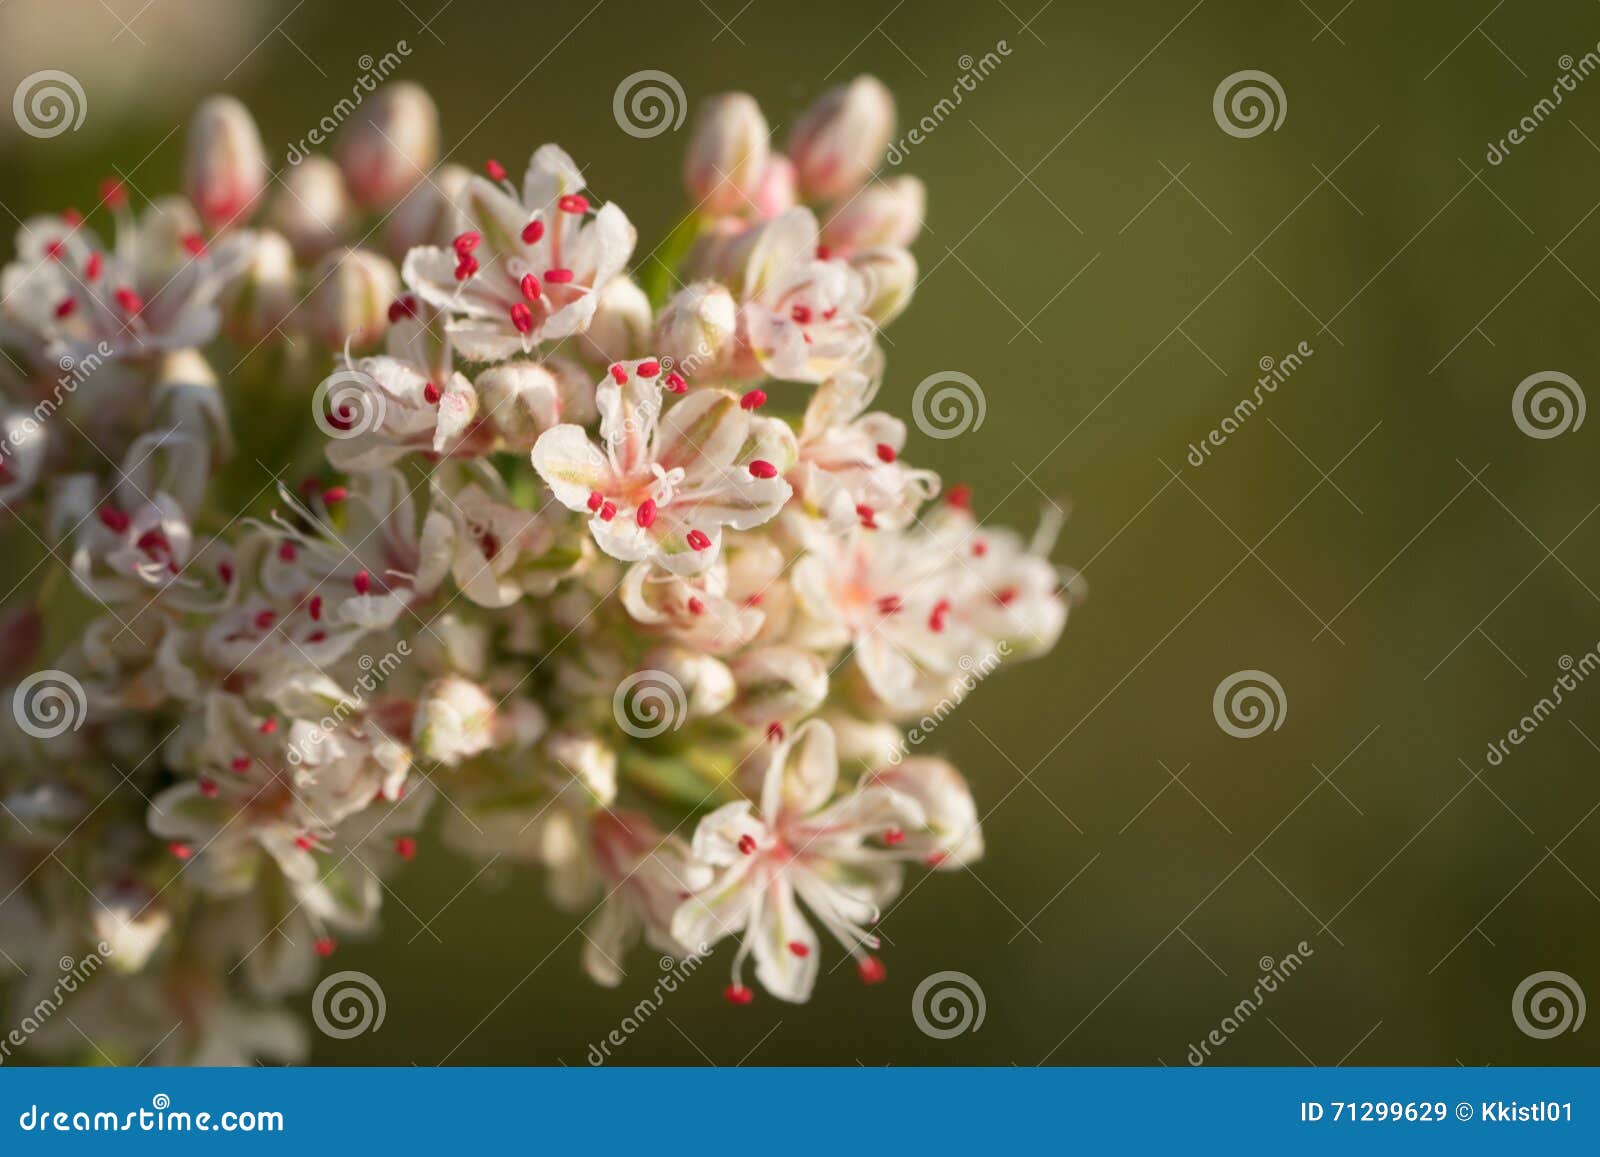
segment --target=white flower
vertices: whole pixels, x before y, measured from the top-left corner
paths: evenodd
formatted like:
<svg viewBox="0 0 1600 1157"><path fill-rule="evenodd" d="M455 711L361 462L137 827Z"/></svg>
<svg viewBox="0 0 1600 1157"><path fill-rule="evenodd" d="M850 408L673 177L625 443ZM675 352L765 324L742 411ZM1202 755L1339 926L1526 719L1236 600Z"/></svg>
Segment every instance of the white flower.
<svg viewBox="0 0 1600 1157"><path fill-rule="evenodd" d="M664 410L661 363L648 360L615 364L596 392L601 446L596 446L584 428L566 423L542 434L532 453L532 464L564 507L592 514L588 525L599 547L612 557L629 562L649 560L673 574L692 574L707 567L718 557L724 525L742 531L773 519L791 492L779 475L794 456L793 435L782 422L753 416L738 396L724 390L697 390Z"/></svg>
<svg viewBox="0 0 1600 1157"><path fill-rule="evenodd" d="M581 172L567 154L554 145L543 145L534 153L525 175L520 201L504 188L482 178L471 179L458 202L471 227L456 237L453 248L421 247L410 250L403 267L404 280L416 293L450 317L445 327L464 356L477 360L498 360L529 352L538 344L572 336L587 329L597 305L596 293L621 272L633 249L637 233L622 211L611 203L591 213Z"/></svg>
<svg viewBox="0 0 1600 1157"><path fill-rule="evenodd" d="M712 885L682 903L671 926L677 940L686 944L714 943L728 935L744 934L734 961L729 999L742 1004L750 995L741 980L744 961L754 955L757 979L777 998L800 1003L810 997L818 970L818 938L800 909L799 901L855 956L864 981L881 980L883 967L867 951L878 947L878 938L867 929L902 883L895 835L923 825L921 809L913 800L883 786L867 786L833 799L839 772L834 736L827 725L814 721L802 725L770 758L758 809L748 800L727 804L702 819L694 834L694 856L720 870Z"/></svg>
<svg viewBox="0 0 1600 1157"><path fill-rule="evenodd" d="M684 901L711 881L712 869L694 860L685 841L671 835L663 835L648 818L636 812L603 808L593 812L589 828L589 849L598 868L601 886L607 890L602 902L584 927L585 945L583 959L585 969L596 982L614 988L625 976L621 963L628 949L642 937L653 949L680 957L701 951L702 945L680 943L672 934L673 915Z"/></svg>

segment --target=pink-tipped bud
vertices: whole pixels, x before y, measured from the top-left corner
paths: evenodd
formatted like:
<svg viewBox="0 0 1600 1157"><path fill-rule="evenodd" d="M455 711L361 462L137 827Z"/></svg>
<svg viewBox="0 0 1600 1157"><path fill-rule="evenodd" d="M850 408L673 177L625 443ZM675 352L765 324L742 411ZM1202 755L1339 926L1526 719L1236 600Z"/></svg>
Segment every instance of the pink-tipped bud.
<svg viewBox="0 0 1600 1157"><path fill-rule="evenodd" d="M711 216L751 213L770 154L768 125L755 99L741 92L712 97L701 106L695 121L685 160L684 179L687 191L701 213Z"/></svg>
<svg viewBox="0 0 1600 1157"><path fill-rule="evenodd" d="M228 95L211 96L200 105L189 126L183 170L184 191L209 229L216 231L245 222L254 211L269 176L262 140L253 118L243 104Z"/></svg>
<svg viewBox="0 0 1600 1157"><path fill-rule="evenodd" d="M859 191L828 218L822 227L821 240L835 255L846 256L864 249L883 246L908 247L921 230L925 216L926 194L924 184L914 176L902 175L875 182Z"/></svg>
<svg viewBox="0 0 1600 1157"><path fill-rule="evenodd" d="M359 204L384 210L396 204L413 189L437 160L439 149L439 115L433 100L420 85L406 81L388 84L370 101L364 104L341 132L336 153L351 194Z"/></svg>
<svg viewBox="0 0 1600 1157"><path fill-rule="evenodd" d="M342 348L348 338L357 346L369 346L386 331L388 307L400 291L398 273L388 260L368 250L345 249L329 254L312 273L313 288L308 303L310 316L316 332L331 348Z"/></svg>
<svg viewBox="0 0 1600 1157"><path fill-rule="evenodd" d="M253 344L267 336L287 318L297 301L296 266L291 246L283 236L270 230L261 229L253 231L250 258L239 276L229 287L224 296L224 321L227 332L237 340Z"/></svg>
<svg viewBox="0 0 1600 1157"><path fill-rule="evenodd" d="M418 182L393 211L386 232L386 243L390 253L400 260L413 247L425 245L442 245L460 233L465 226L465 219L457 207L472 176L469 170L458 164L451 163L441 166L428 180Z"/></svg>
<svg viewBox="0 0 1600 1157"><path fill-rule="evenodd" d="M351 234L354 221L354 208L345 188L344 179L337 165L326 157L313 155L286 169L280 176L283 187L273 194L267 209L267 221L287 238L298 256L314 260L337 246Z"/></svg>
<svg viewBox="0 0 1600 1157"><path fill-rule="evenodd" d="M883 158L894 129L895 115L893 97L880 81L865 74L845 85L829 90L808 108L795 127L788 152L796 167L800 190L807 199L830 200L850 194L863 184Z"/></svg>

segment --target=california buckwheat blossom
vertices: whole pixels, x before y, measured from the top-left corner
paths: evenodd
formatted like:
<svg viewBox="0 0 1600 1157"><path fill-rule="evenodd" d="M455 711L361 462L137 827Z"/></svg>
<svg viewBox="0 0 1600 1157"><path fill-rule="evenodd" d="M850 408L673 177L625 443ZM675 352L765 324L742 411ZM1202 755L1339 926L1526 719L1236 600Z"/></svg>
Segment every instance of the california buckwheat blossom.
<svg viewBox="0 0 1600 1157"><path fill-rule="evenodd" d="M1054 523L1030 540L980 521L969 493L910 463L906 423L875 406L886 365L879 333L911 299L925 192L915 177L876 178L895 115L882 85L863 77L820 98L781 153L752 97L714 97L695 121L684 169L690 212L644 273L630 273L637 231L556 144L537 144L518 185L495 160L478 177L438 158L438 111L415 85L375 98L328 158L309 157L275 189L251 115L229 97L208 99L190 127L183 194L145 204L115 181L91 205L26 219L0 278L0 345L23 373L4 377L0 502L37 547L26 589L4 612L0 672L10 705L0 737L0 951L27 975L11 987L16 1021L59 964L104 943L108 965L27 1046L43 1057L165 1063L294 1062L310 1047L301 997L345 942L377 932L383 904L440 852L529 864L585 930L581 966L597 984L623 984L639 947L681 958L722 952L731 1002L808 1000L841 949L869 985L888 975L874 927L912 872L960 869L982 855L981 806L956 768L929 750L907 757L901 728L956 692L972 667L1048 651L1066 624L1070 576L1049 561Z"/></svg>

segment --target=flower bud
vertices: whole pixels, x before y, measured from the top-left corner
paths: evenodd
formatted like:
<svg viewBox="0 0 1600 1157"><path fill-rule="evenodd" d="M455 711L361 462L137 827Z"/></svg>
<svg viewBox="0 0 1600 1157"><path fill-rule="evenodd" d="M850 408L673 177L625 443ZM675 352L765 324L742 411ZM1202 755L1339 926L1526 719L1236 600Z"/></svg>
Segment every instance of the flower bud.
<svg viewBox="0 0 1600 1157"><path fill-rule="evenodd" d="M709 216L747 213L751 208L768 163L770 130L754 98L742 92L715 96L704 103L698 112L686 156L684 170L685 185L699 212Z"/></svg>
<svg viewBox="0 0 1600 1157"><path fill-rule="evenodd" d="M232 282L224 298L224 326L231 337L240 342L253 343L266 337L288 317L296 302L296 271L293 253L288 241L279 233L262 229L252 232L252 254L237 279Z"/></svg>
<svg viewBox="0 0 1600 1157"><path fill-rule="evenodd" d="M530 451L542 432L564 422L584 423L593 419L593 384L587 373L568 360L553 358L541 362L517 360L497 364L480 373L474 382L482 410L510 448Z"/></svg>
<svg viewBox="0 0 1600 1157"><path fill-rule="evenodd" d="M886 87L875 78L865 75L825 93L800 117L787 150L796 167L801 191L810 200L831 200L851 193L867 179L881 160L893 133L895 114L893 98Z"/></svg>
<svg viewBox="0 0 1600 1157"><path fill-rule="evenodd" d="M919 233L924 219L926 198L924 185L917 177L906 175L875 182L862 189L841 206L822 226L821 241L835 255L844 256L877 246L908 247Z"/></svg>
<svg viewBox="0 0 1600 1157"><path fill-rule="evenodd" d="M368 346L382 335L387 324L387 311L399 290L399 277L391 262L370 250L341 249L327 255L312 273L313 288L308 301L312 330L333 349L342 348L348 338L357 346Z"/></svg>
<svg viewBox="0 0 1600 1157"><path fill-rule="evenodd" d="M451 162L442 166L431 179L419 182L392 212L386 232L386 242L391 253L399 260L413 247L432 244L445 245L466 229L466 223L457 205L473 175L465 167Z"/></svg>
<svg viewBox="0 0 1600 1157"><path fill-rule="evenodd" d="M567 730L551 733L545 742L544 748L549 757L574 777L595 804L608 806L615 801L617 790L617 755L611 748L593 735Z"/></svg>
<svg viewBox="0 0 1600 1157"><path fill-rule="evenodd" d="M726 361L736 342L737 334L737 306L729 290L716 281L699 281L685 288L668 300L657 321L654 348L665 358L670 358L676 371L686 378L717 371Z"/></svg>
<svg viewBox="0 0 1600 1157"><path fill-rule="evenodd" d="M723 661L687 646L664 644L648 650L640 664L641 669L663 672L680 686L685 693L688 718L703 718L715 715L725 709L733 699L737 690L732 672Z"/></svg>
<svg viewBox="0 0 1600 1157"><path fill-rule="evenodd" d="M187 137L183 179L186 193L208 228L216 232L250 218L269 176L262 142L254 120L243 104L231 97L217 94L202 102L191 122Z"/></svg>
<svg viewBox="0 0 1600 1157"><path fill-rule="evenodd" d="M268 207L267 222L287 237L297 255L314 259L338 245L351 231L354 213L339 167L326 157L312 155L286 170L281 177L283 187L275 192Z"/></svg>
<svg viewBox="0 0 1600 1157"><path fill-rule="evenodd" d="M643 355L651 333L652 311L648 298L636 283L624 274L613 278L599 289L594 314L580 341L584 351L598 361L611 362L632 359Z"/></svg>
<svg viewBox="0 0 1600 1157"><path fill-rule="evenodd" d="M135 973L141 971L171 928L171 913L142 885L129 882L111 886L93 895L96 903L90 917L96 940L108 948L105 961L121 973Z"/></svg>
<svg viewBox="0 0 1600 1157"><path fill-rule="evenodd" d="M761 175L754 198L756 215L764 220L774 218L797 204L797 179L794 165L785 155L776 154L771 157Z"/></svg>
<svg viewBox="0 0 1600 1157"><path fill-rule="evenodd" d="M849 263L866 281L867 295L862 312L881 327L901 313L909 302L917 282L918 269L915 260L906 249L885 247L868 250L854 256Z"/></svg>
<svg viewBox="0 0 1600 1157"><path fill-rule="evenodd" d="M387 85L342 129L337 148L337 157L352 196L359 204L380 210L390 208L414 188L437 159L439 148L439 120L437 107L425 89L416 83L403 81Z"/></svg>
<svg viewBox="0 0 1600 1157"><path fill-rule="evenodd" d="M827 696L829 678L827 666L813 653L794 646L776 645L745 652L729 662L740 689L732 709L735 715L749 726L764 727L773 722L797 719L816 710Z"/></svg>
<svg viewBox="0 0 1600 1157"><path fill-rule="evenodd" d="M985 851L979 815L969 787L956 768L942 759L919 756L895 760L894 765L872 773L867 781L870 785L886 787L915 801L925 814L926 831L907 834L906 851L917 850L931 866L953 869L980 859Z"/></svg>
<svg viewBox="0 0 1600 1157"><path fill-rule="evenodd" d="M458 675L446 675L429 684L419 697L412 727L413 748L421 758L453 766L488 749L492 744L496 702L479 685Z"/></svg>

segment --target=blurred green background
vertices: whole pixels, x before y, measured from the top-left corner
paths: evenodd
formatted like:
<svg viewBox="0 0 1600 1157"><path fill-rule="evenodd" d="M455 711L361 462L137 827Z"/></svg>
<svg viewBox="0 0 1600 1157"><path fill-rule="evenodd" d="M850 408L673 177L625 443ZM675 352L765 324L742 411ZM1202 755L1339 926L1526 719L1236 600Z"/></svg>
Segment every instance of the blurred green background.
<svg viewBox="0 0 1600 1157"><path fill-rule="evenodd" d="M1306 941L1315 953L1215 1055L1216 1064L1596 1063L1600 1024L1540 1041L1517 1029L1511 996L1527 975L1557 969L1600 997L1600 681L1584 686L1498 768L1484 754L1600 636L1600 418L1550 440L1527 437L1512 419L1512 391L1530 374L1554 369L1600 389L1600 78L1584 81L1497 167L1484 156L1600 37L1600 5L1583 1L1380 3L1375 0L843 2L478 4L463 0L356 0L332 4L12 0L0 9L3 91L40 67L72 71L89 94L85 127L53 140L0 137L0 197L12 217L89 198L113 164L148 191L176 187L184 117L202 95L225 89L251 104L277 161L360 75L359 57L410 45L401 74L426 83L439 101L452 160L520 165L537 143L560 141L639 226L643 254L679 219L682 131L638 141L613 121L612 91L640 68L672 72L689 99L744 88L782 125L826 86L868 70L892 87L908 127L1002 40L1011 53L904 162L930 189L918 301L891 329L884 407L908 417L914 386L938 370L972 374L988 403L982 427L942 442L913 433L909 455L974 488L983 517L1030 527L1047 501L1072 507L1057 559L1083 569L1090 591L1053 656L994 676L931 740L969 774L984 812L989 856L972 871L917 882L883 920L889 981L869 989L841 966L806 1007L722 1002L727 947L619 1050L617 1063L1176 1064L1252 990L1261 965ZM388 995L384 1029L353 1041L316 1040L319 1063L585 1063L585 1054L651 989L655 965L643 954L621 990L596 989L580 974L572 918L549 907L532 872L469 865L435 846L397 877L380 940L343 947L338 965L372 972ZM987 1001L982 1029L943 1041L920 1033L910 1012L917 981L946 968L972 976ZM1244 668L1271 672L1288 703L1279 728L1247 741L1224 734L1211 714L1218 682ZM1271 73L1287 97L1282 126L1246 140L1220 130L1211 99L1222 78L1246 68ZM1275 360L1305 342L1314 353L1202 467L1185 458Z"/></svg>

